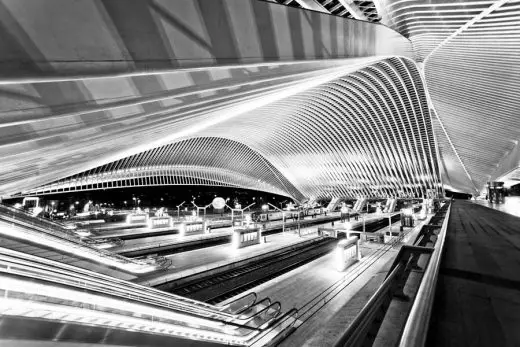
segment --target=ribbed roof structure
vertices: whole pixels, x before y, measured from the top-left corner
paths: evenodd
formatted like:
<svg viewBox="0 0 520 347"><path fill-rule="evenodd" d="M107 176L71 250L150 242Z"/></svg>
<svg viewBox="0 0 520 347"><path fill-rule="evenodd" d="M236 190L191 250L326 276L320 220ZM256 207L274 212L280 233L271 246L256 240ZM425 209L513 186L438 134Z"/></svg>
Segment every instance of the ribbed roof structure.
<svg viewBox="0 0 520 347"><path fill-rule="evenodd" d="M437 138L445 169L443 180L449 187L464 191L481 190L487 181L499 178L504 174L520 167L520 157L517 150L520 137L520 82L520 1L448 1L436 0L427 2L421 1L384 1L383 21L412 41L416 60L424 63L424 75L434 111L434 123L438 123Z"/></svg>
<svg viewBox="0 0 520 347"><path fill-rule="evenodd" d="M352 1L302 0L270 2L251 0L144 1L126 2L115 0L66 2L49 0L43 5L28 0L0 1L0 124L0 153L3 159L0 171L0 196L156 184L213 184L264 190L301 200L323 196L420 196L443 186L475 194L488 181L510 173L520 166L518 103L520 19L520 1L430 1L400 0Z"/></svg>
<svg viewBox="0 0 520 347"><path fill-rule="evenodd" d="M327 196L423 196L427 190L439 188L439 177L432 129L425 92L416 66L409 59L389 58L369 65L354 72L289 97L252 109L239 117L224 121L199 131L198 135L207 135L211 138L197 138L155 148L83 173L83 179L77 175L36 190L31 193L51 192L85 185L86 179L96 176L104 181L120 180L122 173L136 173L153 170L185 169L184 173L174 172L174 176L197 177L197 172L203 171L210 175L212 167L217 172L225 172L237 178L228 185L265 190L297 198ZM203 174L204 179L210 181L222 181ZM230 139L218 141L217 136Z"/></svg>

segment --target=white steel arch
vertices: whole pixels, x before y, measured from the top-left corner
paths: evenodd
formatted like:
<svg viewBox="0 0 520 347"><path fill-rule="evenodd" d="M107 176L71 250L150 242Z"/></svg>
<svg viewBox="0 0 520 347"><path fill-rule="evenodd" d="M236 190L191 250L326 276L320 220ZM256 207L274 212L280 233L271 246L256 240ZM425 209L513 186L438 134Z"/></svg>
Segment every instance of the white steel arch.
<svg viewBox="0 0 520 347"><path fill-rule="evenodd" d="M142 180L153 183L183 184L187 179L198 184L213 184L252 188L289 196L299 200L306 198L360 196L416 197L425 196L427 190L438 188L440 182L432 142L426 141L432 137L432 128L419 73L414 64L407 63L407 58L387 58L371 64L329 82L251 110L236 118L228 119L200 132L198 137L184 139L136 154L77 174L25 193L41 193L75 189L109 188L109 182L125 181L137 175L141 180L131 181L129 185L142 185ZM98 180L97 185L88 183Z"/></svg>

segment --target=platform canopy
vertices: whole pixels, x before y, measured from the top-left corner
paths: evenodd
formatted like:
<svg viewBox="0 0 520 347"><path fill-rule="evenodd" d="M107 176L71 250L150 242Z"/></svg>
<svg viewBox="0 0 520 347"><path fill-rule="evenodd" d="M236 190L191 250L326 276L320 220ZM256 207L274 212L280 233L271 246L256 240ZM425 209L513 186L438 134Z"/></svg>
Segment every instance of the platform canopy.
<svg viewBox="0 0 520 347"><path fill-rule="evenodd" d="M0 157L0 197L81 190L171 184L197 184L250 188L288 196L300 201L320 197L420 197L444 187L475 194L489 179L496 179L520 167L518 101L520 17L520 1L428 1L347 1L307 0L278 3L254 0L132 1L0 0Z"/></svg>

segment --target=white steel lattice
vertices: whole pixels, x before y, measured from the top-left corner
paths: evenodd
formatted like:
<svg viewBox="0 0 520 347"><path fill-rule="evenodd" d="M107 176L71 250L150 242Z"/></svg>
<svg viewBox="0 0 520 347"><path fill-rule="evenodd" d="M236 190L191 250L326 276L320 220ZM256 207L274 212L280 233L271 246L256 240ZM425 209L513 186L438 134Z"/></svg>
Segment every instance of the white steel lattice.
<svg viewBox="0 0 520 347"><path fill-rule="evenodd" d="M436 132L443 168L443 181L448 188L474 193L485 186L486 181L496 179L520 166L518 146L520 131L518 112L520 108L520 43L520 1L515 0L453 1L440 0L430 1L402 1L386 0L382 21L412 40L417 61L424 61L424 76L435 112Z"/></svg>
<svg viewBox="0 0 520 347"><path fill-rule="evenodd" d="M294 95L251 110L239 117L223 121L198 133L199 137L162 146L116 161L34 190L29 193L53 192L62 189L91 189L109 187L109 181L119 181L139 177L146 180L131 181L130 185L164 184L165 179L148 177L176 177L172 180L166 178L166 184L219 184L264 190L296 198L330 196L424 196L427 189L439 189L439 177L431 122L425 94L419 73L414 63L404 58L390 58L372 64L339 78Z"/></svg>

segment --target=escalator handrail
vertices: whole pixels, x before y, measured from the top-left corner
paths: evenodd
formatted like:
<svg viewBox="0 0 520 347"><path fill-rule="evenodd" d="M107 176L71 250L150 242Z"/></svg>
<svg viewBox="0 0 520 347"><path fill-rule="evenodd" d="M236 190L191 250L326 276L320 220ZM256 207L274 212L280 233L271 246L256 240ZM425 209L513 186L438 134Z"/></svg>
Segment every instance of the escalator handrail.
<svg viewBox="0 0 520 347"><path fill-rule="evenodd" d="M254 303L249 307L240 311L236 312L237 316L243 315L244 312L249 309L254 307L265 303L267 306L271 305L271 300L269 297L265 297L265 298L259 301Z"/></svg>
<svg viewBox="0 0 520 347"><path fill-rule="evenodd" d="M64 241L69 247L81 247L84 251L95 254L103 258L109 258L125 264L146 265L142 263L133 261L133 260L108 251L96 248L85 242L81 241L79 236L76 238L73 236L42 227L43 226L33 225L26 221L13 218L0 214L0 219L12 223L16 223L19 228L26 229L30 229L36 233L48 235L54 238L55 241L60 242Z"/></svg>
<svg viewBox="0 0 520 347"><path fill-rule="evenodd" d="M264 329L261 334L256 337L254 341L253 340L249 347L255 346L264 336L268 334L272 331L284 321L288 319L293 318L294 320L290 326L294 326L298 318L298 309L294 308L291 309L273 320L269 322L269 326L265 328Z"/></svg>
<svg viewBox="0 0 520 347"><path fill-rule="evenodd" d="M31 215L31 214L26 211L12 207L2 203L0 203L0 210L3 209L7 210L13 213L15 213L21 215L30 219L34 219L36 221L41 222L41 224L46 224L46 226L50 226L51 225L62 229L65 231L71 231L68 229L62 224L55 221L50 220L36 216Z"/></svg>
<svg viewBox="0 0 520 347"><path fill-rule="evenodd" d="M227 310L235 303L249 296L253 296L253 300L252 300L251 304L233 313L234 314L238 315L247 310L253 306L257 304L257 294L254 292L248 292L250 293L245 293L242 295L225 304L217 304L214 306L222 308L222 312ZM262 300L263 301L266 299Z"/></svg>
<svg viewBox="0 0 520 347"><path fill-rule="evenodd" d="M260 329L231 321L220 319L218 318L199 315L179 309L168 307L158 307L158 309L168 310L172 310L173 312L178 311L184 315L202 319L225 325L231 326L237 328L245 329L249 331L261 331ZM13 272L8 269L5 270L0 267L0 274L5 273L8 275L13 275L18 277L24 277L34 281L34 280L43 282L48 283L56 283L40 277L34 275L28 274L22 274L18 272ZM86 289L82 287L71 286L64 283L59 284L79 289ZM147 304L138 300L134 300L140 304ZM104 293L100 293L97 295L107 295Z"/></svg>
<svg viewBox="0 0 520 347"><path fill-rule="evenodd" d="M112 290L115 288L121 289L122 292L130 295L139 296L144 299L152 298L156 300L155 305L174 306L182 306L183 304L188 308L193 309L193 304L197 308L227 317L233 320L237 315L225 313L219 307L161 291L156 289L111 277L106 275L96 273L83 269L23 253L2 248L0 248L0 260L3 254L7 253L12 257L19 259L17 262L28 262L32 263L28 265L22 263L22 266L31 266L31 268L39 268L48 271L57 272L66 276L71 280L76 279L81 282L86 283L88 281L104 285L111 289L111 293L104 293L120 296ZM44 267L52 267L48 270Z"/></svg>
<svg viewBox="0 0 520 347"><path fill-rule="evenodd" d="M41 306L45 306L44 310L51 312L69 311L72 315L72 321L81 324L86 324L82 319L78 320L74 316L84 317L91 312L97 312L102 314L134 319L140 319L146 321L147 323L168 325L174 327L189 327L192 323L184 321L182 318L164 317L157 313L153 314L147 313L142 314L138 311L134 311L137 315L131 315L132 312L124 311L117 312L117 307L114 311L112 307L103 307L103 305L92 305L85 309L81 305L89 305L91 298L87 302L84 300L75 301L79 306L53 301L51 296L39 294L36 296L29 292L27 298L20 296L20 292L15 289L6 291L6 296L0 297L0 302L14 301L16 303L9 305L1 305L1 310L14 308L15 312L13 316L21 316L34 318L33 314L26 314L32 311L41 312L42 308ZM208 322L218 323L218 326L211 327L211 324L204 326L204 322L198 322L197 325L201 332L223 335L230 339L238 339L245 342L250 340L263 332L253 327L239 325L227 322L220 322L213 320L201 318ZM43 319L64 321L61 318L53 316L44 315ZM27 303L29 311L16 312L22 306L24 302ZM7 297L13 292L16 296L12 298ZM29 283L34 284L34 280L30 279ZM52 299L48 302L46 298ZM229 329L235 333L230 333Z"/></svg>
<svg viewBox="0 0 520 347"><path fill-rule="evenodd" d="M281 309L281 303L278 301L276 301L267 306L261 310L255 313L250 316L245 318L240 318L236 320L243 323L241 324L246 324L250 322L252 320L259 316L263 313L267 311L268 311L274 307L278 306L278 308L274 310L276 311L275 317L280 313ZM261 324L263 325L268 322L265 322Z"/></svg>

